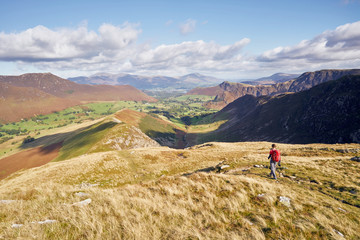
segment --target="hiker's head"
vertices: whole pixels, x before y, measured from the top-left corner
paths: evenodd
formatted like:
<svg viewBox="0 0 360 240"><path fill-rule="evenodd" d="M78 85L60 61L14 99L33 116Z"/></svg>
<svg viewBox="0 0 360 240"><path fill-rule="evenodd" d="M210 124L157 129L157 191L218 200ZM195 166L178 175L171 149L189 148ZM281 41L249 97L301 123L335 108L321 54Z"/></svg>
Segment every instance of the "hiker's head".
<svg viewBox="0 0 360 240"><path fill-rule="evenodd" d="M276 148L276 144L272 144L272 148Z"/></svg>

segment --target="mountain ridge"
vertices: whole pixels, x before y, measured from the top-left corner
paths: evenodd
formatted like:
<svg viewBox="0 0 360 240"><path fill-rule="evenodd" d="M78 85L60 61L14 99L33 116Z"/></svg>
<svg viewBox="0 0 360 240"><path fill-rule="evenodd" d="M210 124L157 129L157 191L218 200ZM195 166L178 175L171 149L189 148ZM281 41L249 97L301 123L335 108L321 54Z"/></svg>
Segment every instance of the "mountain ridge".
<svg viewBox="0 0 360 240"><path fill-rule="evenodd" d="M177 77L161 76L147 76L135 75L124 73L115 74L107 73L97 73L87 77L83 76L70 78L68 79L74 82L84 84L91 84L96 85L100 84L121 85L128 84L142 90L147 90L159 88L164 89L168 88L183 89L190 89L199 86L209 86L216 83L219 83L224 80L213 77L207 76L197 73L193 73Z"/></svg>
<svg viewBox="0 0 360 240"><path fill-rule="evenodd" d="M132 86L128 85L117 86L103 85L98 85L78 84L50 73L28 73L17 76L0 76L0 89L2 104L0 111L5 114L0 116L0 121L14 121L40 114L45 114L64 109L68 107L77 105L83 102L100 101L139 101L156 102L158 99L151 97ZM20 104L24 96L33 103L32 107L37 109L32 111L31 108L26 109L26 104ZM6 88L12 88L11 96ZM43 99L38 97L43 95ZM40 110L43 106L44 110Z"/></svg>
<svg viewBox="0 0 360 240"><path fill-rule="evenodd" d="M284 82L294 79L300 76L300 74L296 74L280 73L276 73L272 75L271 76L259 78L254 80L246 81L241 81L241 83L243 83L253 85L269 85Z"/></svg>
<svg viewBox="0 0 360 240"><path fill-rule="evenodd" d="M360 75L360 69L342 69L340 70L323 70L312 72L305 72L295 79L270 85L252 85L241 83L231 83L226 81L214 87L208 88L196 88L191 90L186 94L191 95L206 95L215 96L215 99L204 105L209 108L221 109L236 99L245 95L250 94L255 96L270 95L270 96L288 92L297 92L305 90L324 82L337 79L343 76L350 75Z"/></svg>
<svg viewBox="0 0 360 240"><path fill-rule="evenodd" d="M247 95L239 98L231 103L214 115L214 119L226 119L229 120L216 130L203 138L207 140L226 141L269 141L289 143L312 143L316 142L331 143L360 142L360 104L358 100L360 97L360 75L356 76L345 76L339 79L326 82L313 87L307 90L296 93L273 96L264 96L256 97L251 95Z"/></svg>

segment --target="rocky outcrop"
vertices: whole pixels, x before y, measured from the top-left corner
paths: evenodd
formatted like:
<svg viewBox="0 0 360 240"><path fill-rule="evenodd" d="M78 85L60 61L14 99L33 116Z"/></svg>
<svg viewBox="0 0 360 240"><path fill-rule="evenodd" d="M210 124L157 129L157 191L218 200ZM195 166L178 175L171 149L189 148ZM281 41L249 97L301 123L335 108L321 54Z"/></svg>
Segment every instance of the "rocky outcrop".
<svg viewBox="0 0 360 240"><path fill-rule="evenodd" d="M353 69L349 70L324 70L313 72L307 72L303 74L296 79L269 85L252 85L241 83L224 82L216 87L208 88L202 88L194 89L188 92L189 95L197 94L215 96L214 100L206 103L205 106L209 108L217 109L221 109L238 98L247 95L252 95L257 97L266 95L271 96L288 92L297 92L309 89L319 84L329 81L338 79L344 76L353 75L360 75L360 69Z"/></svg>
<svg viewBox="0 0 360 240"><path fill-rule="evenodd" d="M302 92L291 94L285 94L273 97L267 96L256 97L249 95L242 97L231 103L215 115L215 120L221 116L227 116L227 122L218 129L210 134L207 139L210 141L264 141L294 143L312 143L316 142L329 143L339 143L360 142L358 135L360 131L360 101L360 76L347 76L335 81L331 81L324 83Z"/></svg>
<svg viewBox="0 0 360 240"><path fill-rule="evenodd" d="M111 134L101 143L105 146L109 147L109 148L114 150L131 149L147 147L158 147L161 145L149 137L145 134L139 129L133 126L123 125L121 125L120 129L117 130L118 134Z"/></svg>
<svg viewBox="0 0 360 240"><path fill-rule="evenodd" d="M360 75L360 69L352 69L350 70L324 70L313 72L308 72L304 73L300 76L294 81L291 84L288 90L290 92L297 92L309 89L312 87L325 82L338 79L344 76L351 75Z"/></svg>

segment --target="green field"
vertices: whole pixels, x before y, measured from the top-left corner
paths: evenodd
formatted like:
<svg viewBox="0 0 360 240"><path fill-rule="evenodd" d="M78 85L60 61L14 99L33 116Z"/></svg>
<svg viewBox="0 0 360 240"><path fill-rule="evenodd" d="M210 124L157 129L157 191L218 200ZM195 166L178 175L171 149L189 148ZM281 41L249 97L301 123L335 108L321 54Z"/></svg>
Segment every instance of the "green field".
<svg viewBox="0 0 360 240"><path fill-rule="evenodd" d="M187 119L191 119L191 123L196 123L206 115L214 112L214 110L210 110L203 107L203 103L212 99L214 97L198 95L185 95L177 97L173 97L162 99L155 103L127 101L107 102L98 102L81 105L73 107L46 115L38 115L28 119L24 119L20 121L6 124L0 126L0 144L12 139L16 136L24 136L25 139L28 136L37 138L45 134L48 130L75 124L81 123L85 121L98 119L107 115L110 115L122 109L126 108L142 112L150 113L158 115L163 118L168 119L178 126L182 128L189 124ZM0 156L5 152L0 151ZM14 141L13 144L19 143Z"/></svg>
<svg viewBox="0 0 360 240"><path fill-rule="evenodd" d="M46 115L41 115L35 116L29 119L24 119L18 122L9 123L4 125L0 125L0 129L1 139L5 139L7 137L23 135L36 134L40 134L39 131L46 130L61 127L71 124L81 123L85 120L92 120L97 119L106 115L112 114L121 109L126 108L136 109L140 107L141 103L139 104L135 102L127 101L121 101L119 102L104 102L92 103L74 107L68 108L62 111L56 112Z"/></svg>

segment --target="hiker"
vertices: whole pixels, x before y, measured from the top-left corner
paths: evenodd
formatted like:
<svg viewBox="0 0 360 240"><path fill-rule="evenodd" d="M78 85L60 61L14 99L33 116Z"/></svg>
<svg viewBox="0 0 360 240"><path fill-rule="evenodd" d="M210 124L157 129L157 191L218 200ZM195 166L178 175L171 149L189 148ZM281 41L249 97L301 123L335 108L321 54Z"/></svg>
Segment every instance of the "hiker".
<svg viewBox="0 0 360 240"><path fill-rule="evenodd" d="M275 180L276 178L277 180L276 173L276 166L279 161L279 167L280 165L281 158L280 155L280 151L276 149L276 144L272 144L272 147L269 154L268 159L270 159L271 157L270 164L271 173L270 171L270 177L273 176Z"/></svg>

